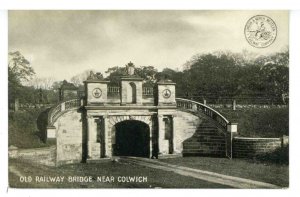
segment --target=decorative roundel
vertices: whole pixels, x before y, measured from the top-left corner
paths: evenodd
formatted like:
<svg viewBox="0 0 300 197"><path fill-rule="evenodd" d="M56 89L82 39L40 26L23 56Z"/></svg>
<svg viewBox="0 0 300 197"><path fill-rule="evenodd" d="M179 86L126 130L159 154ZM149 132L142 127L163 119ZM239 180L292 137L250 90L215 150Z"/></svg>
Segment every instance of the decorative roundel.
<svg viewBox="0 0 300 197"><path fill-rule="evenodd" d="M96 88L92 91L92 95L96 98L100 98L102 94L102 92L100 88Z"/></svg>
<svg viewBox="0 0 300 197"><path fill-rule="evenodd" d="M162 94L164 98L169 98L171 95L171 91L168 89L164 89L166 90L163 90Z"/></svg>

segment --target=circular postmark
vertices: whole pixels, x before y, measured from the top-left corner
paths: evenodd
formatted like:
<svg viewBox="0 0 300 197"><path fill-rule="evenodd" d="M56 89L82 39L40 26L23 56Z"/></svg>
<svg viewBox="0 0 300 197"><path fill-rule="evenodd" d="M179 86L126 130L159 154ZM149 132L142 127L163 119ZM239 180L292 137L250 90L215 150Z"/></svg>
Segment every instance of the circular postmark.
<svg viewBox="0 0 300 197"><path fill-rule="evenodd" d="M251 46L258 48L265 48L269 46L275 41L277 34L277 27L275 23L270 17L263 15L256 15L249 19L246 24L244 30L244 32L246 39Z"/></svg>
<svg viewBox="0 0 300 197"><path fill-rule="evenodd" d="M96 88L92 91L92 95L96 98L100 98L102 94L102 92L100 88Z"/></svg>

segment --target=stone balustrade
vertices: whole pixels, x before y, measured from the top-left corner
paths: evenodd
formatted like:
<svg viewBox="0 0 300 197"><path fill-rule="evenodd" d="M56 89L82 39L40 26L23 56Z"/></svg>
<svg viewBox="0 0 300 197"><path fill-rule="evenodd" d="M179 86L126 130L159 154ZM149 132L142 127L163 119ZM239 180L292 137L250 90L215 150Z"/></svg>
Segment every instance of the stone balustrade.
<svg viewBox="0 0 300 197"><path fill-rule="evenodd" d="M78 108L81 104L81 100L79 99L73 99L71 100L65 101L60 103L51 109L48 116L48 126L53 126L53 124L57 119L60 115L60 113L65 112L63 111L70 110L76 108Z"/></svg>
<svg viewBox="0 0 300 197"><path fill-rule="evenodd" d="M186 99L178 98L176 98L177 107L180 109L183 109L195 112L200 112L208 116L215 121L223 128L226 130L227 128L227 124L230 122L225 117L215 110L204 104L194 101Z"/></svg>

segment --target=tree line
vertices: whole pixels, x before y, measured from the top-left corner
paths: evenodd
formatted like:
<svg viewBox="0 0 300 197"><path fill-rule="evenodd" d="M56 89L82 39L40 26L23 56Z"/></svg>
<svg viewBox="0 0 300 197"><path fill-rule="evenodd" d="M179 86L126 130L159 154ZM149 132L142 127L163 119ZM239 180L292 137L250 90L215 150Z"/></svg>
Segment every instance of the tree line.
<svg viewBox="0 0 300 197"><path fill-rule="evenodd" d="M269 98L272 102L284 104L288 103L289 77L289 51L286 49L282 51L269 55L261 56L245 51L239 53L235 53L224 51L209 53L195 55L183 65L182 70L177 70L166 68L160 72L153 66L136 66L135 75L143 78L146 85L152 86L158 81L164 79L169 79L176 83L176 92L177 96L201 101L205 98L215 102L222 100L222 98L233 99L237 99L246 97L259 98ZM8 72L9 102L19 99L21 103L27 103L33 105L40 103L54 103L58 101L58 89L63 81L55 81L51 78L38 78L35 73L28 60L19 52L16 51L9 53ZM126 65L112 67L105 71L106 77L105 79L111 81L111 85L119 85L120 77L126 74ZM82 87L84 81L88 76L91 70L87 70L82 73L74 76L69 80L78 87Z"/></svg>

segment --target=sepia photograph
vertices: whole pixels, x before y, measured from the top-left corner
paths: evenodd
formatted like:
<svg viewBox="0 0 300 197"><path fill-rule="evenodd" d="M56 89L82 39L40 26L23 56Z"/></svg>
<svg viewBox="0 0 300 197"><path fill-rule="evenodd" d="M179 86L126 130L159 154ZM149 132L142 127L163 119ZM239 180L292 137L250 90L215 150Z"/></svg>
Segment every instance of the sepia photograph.
<svg viewBox="0 0 300 197"><path fill-rule="evenodd" d="M10 10L8 14L8 174L9 188L134 188L159 189L163 188L226 189L289 189L289 184L289 33L290 11L261 10L116 10Z"/></svg>

